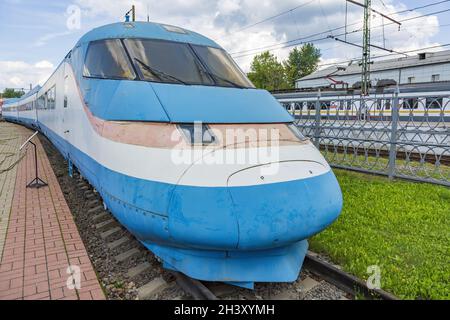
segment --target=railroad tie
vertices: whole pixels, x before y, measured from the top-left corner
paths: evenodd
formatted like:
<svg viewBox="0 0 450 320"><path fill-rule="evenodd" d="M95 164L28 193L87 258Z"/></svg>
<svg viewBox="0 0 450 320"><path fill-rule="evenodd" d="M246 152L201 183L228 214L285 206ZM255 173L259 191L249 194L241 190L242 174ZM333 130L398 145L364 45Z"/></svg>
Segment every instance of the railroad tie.
<svg viewBox="0 0 450 320"><path fill-rule="evenodd" d="M221 297L233 294L234 293L237 291L236 287L230 285L218 283L219 284L214 284L208 288L213 292L214 296Z"/></svg>
<svg viewBox="0 0 450 320"><path fill-rule="evenodd" d="M88 202L87 205L89 207L94 207L95 205L99 205L99 201L97 200L92 200Z"/></svg>
<svg viewBox="0 0 450 320"><path fill-rule="evenodd" d="M138 289L138 296L140 300L143 300L148 299L166 289L169 285L163 278L159 277L154 279L148 283L139 288Z"/></svg>
<svg viewBox="0 0 450 320"><path fill-rule="evenodd" d="M137 276L143 272L151 268L151 264L148 262L144 262L137 266L130 269L129 270L127 273L127 275L129 278L133 278Z"/></svg>
<svg viewBox="0 0 450 320"><path fill-rule="evenodd" d="M92 219L95 222L105 217L109 216L108 212L104 211L105 212L102 212L98 214L93 216Z"/></svg>
<svg viewBox="0 0 450 320"><path fill-rule="evenodd" d="M122 230L120 227L116 227L112 229L104 232L100 234L101 238L104 239L105 239L110 236Z"/></svg>
<svg viewBox="0 0 450 320"><path fill-rule="evenodd" d="M110 250L113 250L128 242L129 240L129 238L125 236L121 238L108 244L107 245Z"/></svg>
<svg viewBox="0 0 450 320"><path fill-rule="evenodd" d="M305 293L310 291L320 284L319 282L309 277L306 277L305 279L300 282L300 287L302 291L302 293Z"/></svg>
<svg viewBox="0 0 450 320"><path fill-rule="evenodd" d="M312 290L319 285L321 283L309 277L308 277L301 281L300 282L300 291L302 295L303 295ZM297 292L293 292L289 290L286 290L279 293L270 297L271 300L292 300L297 299L298 295L298 293Z"/></svg>
<svg viewBox="0 0 450 320"><path fill-rule="evenodd" d="M94 214L104 209L104 207L102 206L98 206L94 208L88 210L87 212L89 215Z"/></svg>
<svg viewBox="0 0 450 320"><path fill-rule="evenodd" d="M105 221L97 224L96 223L95 228L98 230L103 230L109 227L114 224L116 224L116 221L113 219L109 219Z"/></svg>
<svg viewBox="0 0 450 320"><path fill-rule="evenodd" d="M90 198L92 198L96 195L91 191L93 190L88 190L84 192L84 196L89 199Z"/></svg>
<svg viewBox="0 0 450 320"><path fill-rule="evenodd" d="M129 250L116 256L115 258L116 262L122 262L130 258L135 255L139 254L141 252L140 250L136 248L133 248Z"/></svg>
<svg viewBox="0 0 450 320"><path fill-rule="evenodd" d="M296 298L293 294L292 292L288 291L284 291L274 296L271 296L270 299L273 300L292 300Z"/></svg>

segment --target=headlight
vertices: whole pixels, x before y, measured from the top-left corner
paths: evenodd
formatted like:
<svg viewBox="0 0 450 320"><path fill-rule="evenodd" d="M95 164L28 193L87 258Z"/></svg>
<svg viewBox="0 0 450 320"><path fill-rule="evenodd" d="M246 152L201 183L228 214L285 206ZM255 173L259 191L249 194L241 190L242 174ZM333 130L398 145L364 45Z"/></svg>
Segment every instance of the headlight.
<svg viewBox="0 0 450 320"><path fill-rule="evenodd" d="M301 133L301 132L295 124L292 123L287 125L290 130L300 141L304 141L308 139Z"/></svg>
<svg viewBox="0 0 450 320"><path fill-rule="evenodd" d="M213 133L210 129L206 124L198 123L193 124L182 124L178 125L179 130L181 131L188 142L192 145L202 145L204 146L214 144L217 140Z"/></svg>

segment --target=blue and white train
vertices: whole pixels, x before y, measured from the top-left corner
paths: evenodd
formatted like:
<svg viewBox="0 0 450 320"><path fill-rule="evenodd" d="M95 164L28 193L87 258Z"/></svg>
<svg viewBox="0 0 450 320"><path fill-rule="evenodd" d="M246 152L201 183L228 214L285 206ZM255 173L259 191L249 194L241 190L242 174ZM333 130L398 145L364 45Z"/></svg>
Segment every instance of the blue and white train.
<svg viewBox="0 0 450 320"><path fill-rule="evenodd" d="M293 119L267 91L256 89L226 52L215 42L194 32L178 27L153 23L135 22L113 24L97 28L84 35L44 85L24 98L3 108L4 119L39 129L98 191L110 212L170 269L179 271L193 278L208 281L220 281L250 288L257 282L291 282L297 280L308 246L306 239L323 230L338 218L343 202L340 187L330 167L317 149L292 125ZM220 154L229 160L242 151L257 151L274 142L266 135L258 132L277 131L277 161L256 160L214 162L213 158ZM245 140L230 143L224 137L229 132L244 132ZM176 161L174 154L199 150L203 151L184 161ZM264 174L264 169L275 165L276 171ZM247 130L258 133L246 135ZM201 140L196 139L199 129Z"/></svg>

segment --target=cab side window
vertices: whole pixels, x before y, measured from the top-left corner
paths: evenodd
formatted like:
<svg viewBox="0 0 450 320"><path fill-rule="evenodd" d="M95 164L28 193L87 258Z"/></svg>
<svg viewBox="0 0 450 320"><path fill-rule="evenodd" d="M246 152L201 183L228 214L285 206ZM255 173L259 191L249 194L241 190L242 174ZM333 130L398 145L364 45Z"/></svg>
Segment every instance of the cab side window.
<svg viewBox="0 0 450 320"><path fill-rule="evenodd" d="M121 40L105 40L103 41L95 41L90 43L87 52L85 62L83 76L88 77L106 79L125 79L132 80L136 78L135 74L124 49L120 41Z"/></svg>

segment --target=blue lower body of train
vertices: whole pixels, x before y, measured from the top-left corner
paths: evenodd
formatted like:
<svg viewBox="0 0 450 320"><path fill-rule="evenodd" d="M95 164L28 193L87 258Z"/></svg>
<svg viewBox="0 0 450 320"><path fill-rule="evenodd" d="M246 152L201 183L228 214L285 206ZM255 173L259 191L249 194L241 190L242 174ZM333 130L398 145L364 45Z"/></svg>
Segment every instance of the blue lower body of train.
<svg viewBox="0 0 450 320"><path fill-rule="evenodd" d="M70 159L84 177L95 187L114 216L151 251L163 261L164 267L181 272L195 279L225 282L252 289L254 282L291 282L297 280L308 246L306 239L326 228L339 216L342 208L342 197L339 185L332 171L312 178L266 185L238 187L207 187L181 186L144 180L124 175L106 168L40 123L39 128L66 158ZM33 123L24 123L30 127Z"/></svg>

